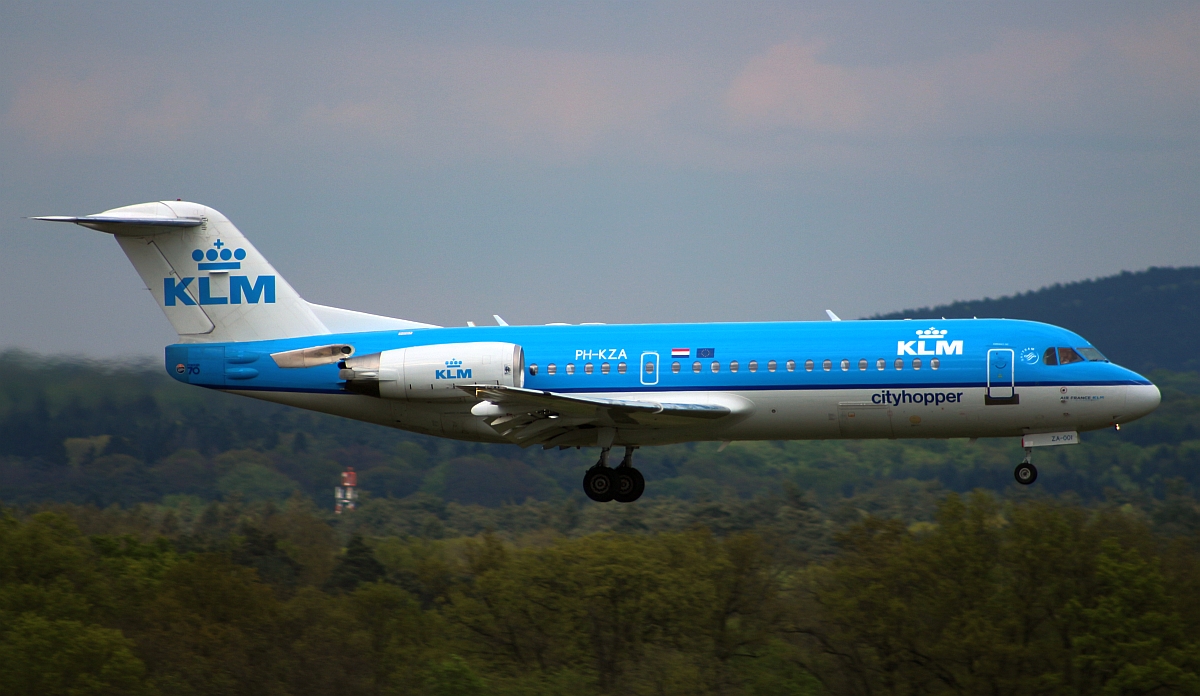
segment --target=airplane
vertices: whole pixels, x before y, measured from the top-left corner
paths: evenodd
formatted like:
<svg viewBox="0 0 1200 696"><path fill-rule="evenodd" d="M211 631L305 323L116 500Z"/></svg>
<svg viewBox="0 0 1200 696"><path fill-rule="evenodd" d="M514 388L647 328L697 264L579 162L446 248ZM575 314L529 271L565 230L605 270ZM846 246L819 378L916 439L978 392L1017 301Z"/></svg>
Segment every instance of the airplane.
<svg viewBox="0 0 1200 696"><path fill-rule="evenodd" d="M468 441L560 448L599 447L599 459L583 476L584 493L595 502L635 502L646 484L632 460L638 447L697 441L729 442L753 440L1021 437L1025 456L1013 473L1018 484L1031 485L1039 475L1031 460L1034 447L1077 444L1081 431L1115 427L1151 413L1160 403L1160 391L1146 377L1112 363L1078 334L1046 323L1003 319L852 321L801 322L511 326L495 315L497 326L443 327L305 302L225 216L208 206L177 200L130 205L83 217L43 216L36 220L73 223L113 235L178 334L179 342L165 348L166 371L179 382L430 435ZM625 448L621 463L609 466L611 448Z"/></svg>

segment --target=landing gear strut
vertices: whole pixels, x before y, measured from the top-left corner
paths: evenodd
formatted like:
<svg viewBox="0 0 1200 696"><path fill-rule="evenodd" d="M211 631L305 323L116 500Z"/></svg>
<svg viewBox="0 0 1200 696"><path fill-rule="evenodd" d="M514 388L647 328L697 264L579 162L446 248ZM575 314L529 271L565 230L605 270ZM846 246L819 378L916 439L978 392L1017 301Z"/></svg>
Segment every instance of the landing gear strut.
<svg viewBox="0 0 1200 696"><path fill-rule="evenodd" d="M1032 448L1024 447L1025 457L1021 464L1017 466L1014 472L1015 480L1020 484L1025 485L1029 485L1035 482L1038 476L1038 472L1031 462Z"/></svg>
<svg viewBox="0 0 1200 696"><path fill-rule="evenodd" d="M598 502L607 502L613 500L624 503L636 501L642 494L646 484L641 473L632 466L633 452L637 447L627 446L623 460L615 469L608 467L609 447L602 448L600 458L597 463L586 472L583 482L584 493L592 500Z"/></svg>

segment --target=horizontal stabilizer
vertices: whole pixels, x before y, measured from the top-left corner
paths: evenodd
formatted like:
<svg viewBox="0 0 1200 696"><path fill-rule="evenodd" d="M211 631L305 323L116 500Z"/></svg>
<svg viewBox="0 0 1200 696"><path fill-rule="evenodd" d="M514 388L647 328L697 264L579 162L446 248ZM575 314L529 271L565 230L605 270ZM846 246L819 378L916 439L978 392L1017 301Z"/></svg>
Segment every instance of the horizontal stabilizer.
<svg viewBox="0 0 1200 696"><path fill-rule="evenodd" d="M81 217L69 216L37 216L30 219L52 222L68 222L111 234L133 234L139 236L169 231L174 229L199 227L204 221L197 217L155 217L149 216L119 217L94 215Z"/></svg>

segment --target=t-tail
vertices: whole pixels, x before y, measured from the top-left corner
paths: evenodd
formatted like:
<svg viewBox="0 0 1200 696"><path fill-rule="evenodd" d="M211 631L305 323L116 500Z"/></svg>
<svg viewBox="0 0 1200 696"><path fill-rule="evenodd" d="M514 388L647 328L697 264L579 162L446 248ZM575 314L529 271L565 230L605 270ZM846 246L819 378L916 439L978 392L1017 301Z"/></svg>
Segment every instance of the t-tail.
<svg viewBox="0 0 1200 696"><path fill-rule="evenodd" d="M70 222L114 235L183 342L227 342L265 340L358 331L429 326L418 323L307 303L223 214L207 206L183 201L163 201L127 206L84 217L45 216L33 219L57 222Z"/></svg>

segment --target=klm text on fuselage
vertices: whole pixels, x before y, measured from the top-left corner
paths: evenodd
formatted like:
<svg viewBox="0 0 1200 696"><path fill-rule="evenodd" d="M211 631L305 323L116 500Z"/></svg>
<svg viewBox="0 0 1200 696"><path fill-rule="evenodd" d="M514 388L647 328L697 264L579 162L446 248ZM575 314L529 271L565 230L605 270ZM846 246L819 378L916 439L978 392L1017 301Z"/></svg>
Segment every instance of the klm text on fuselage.
<svg viewBox="0 0 1200 696"><path fill-rule="evenodd" d="M193 306L197 304L187 290L195 280L199 297L198 305L207 305L276 303L275 275L261 275L256 277L253 284L247 276L231 275L229 279L229 296L213 296L210 277L186 277L177 281L171 277L164 278L164 306L175 306L179 304Z"/></svg>
<svg viewBox="0 0 1200 696"><path fill-rule="evenodd" d="M897 355L963 355L963 340L937 340L933 351L928 349L925 340L904 341L897 341Z"/></svg>

